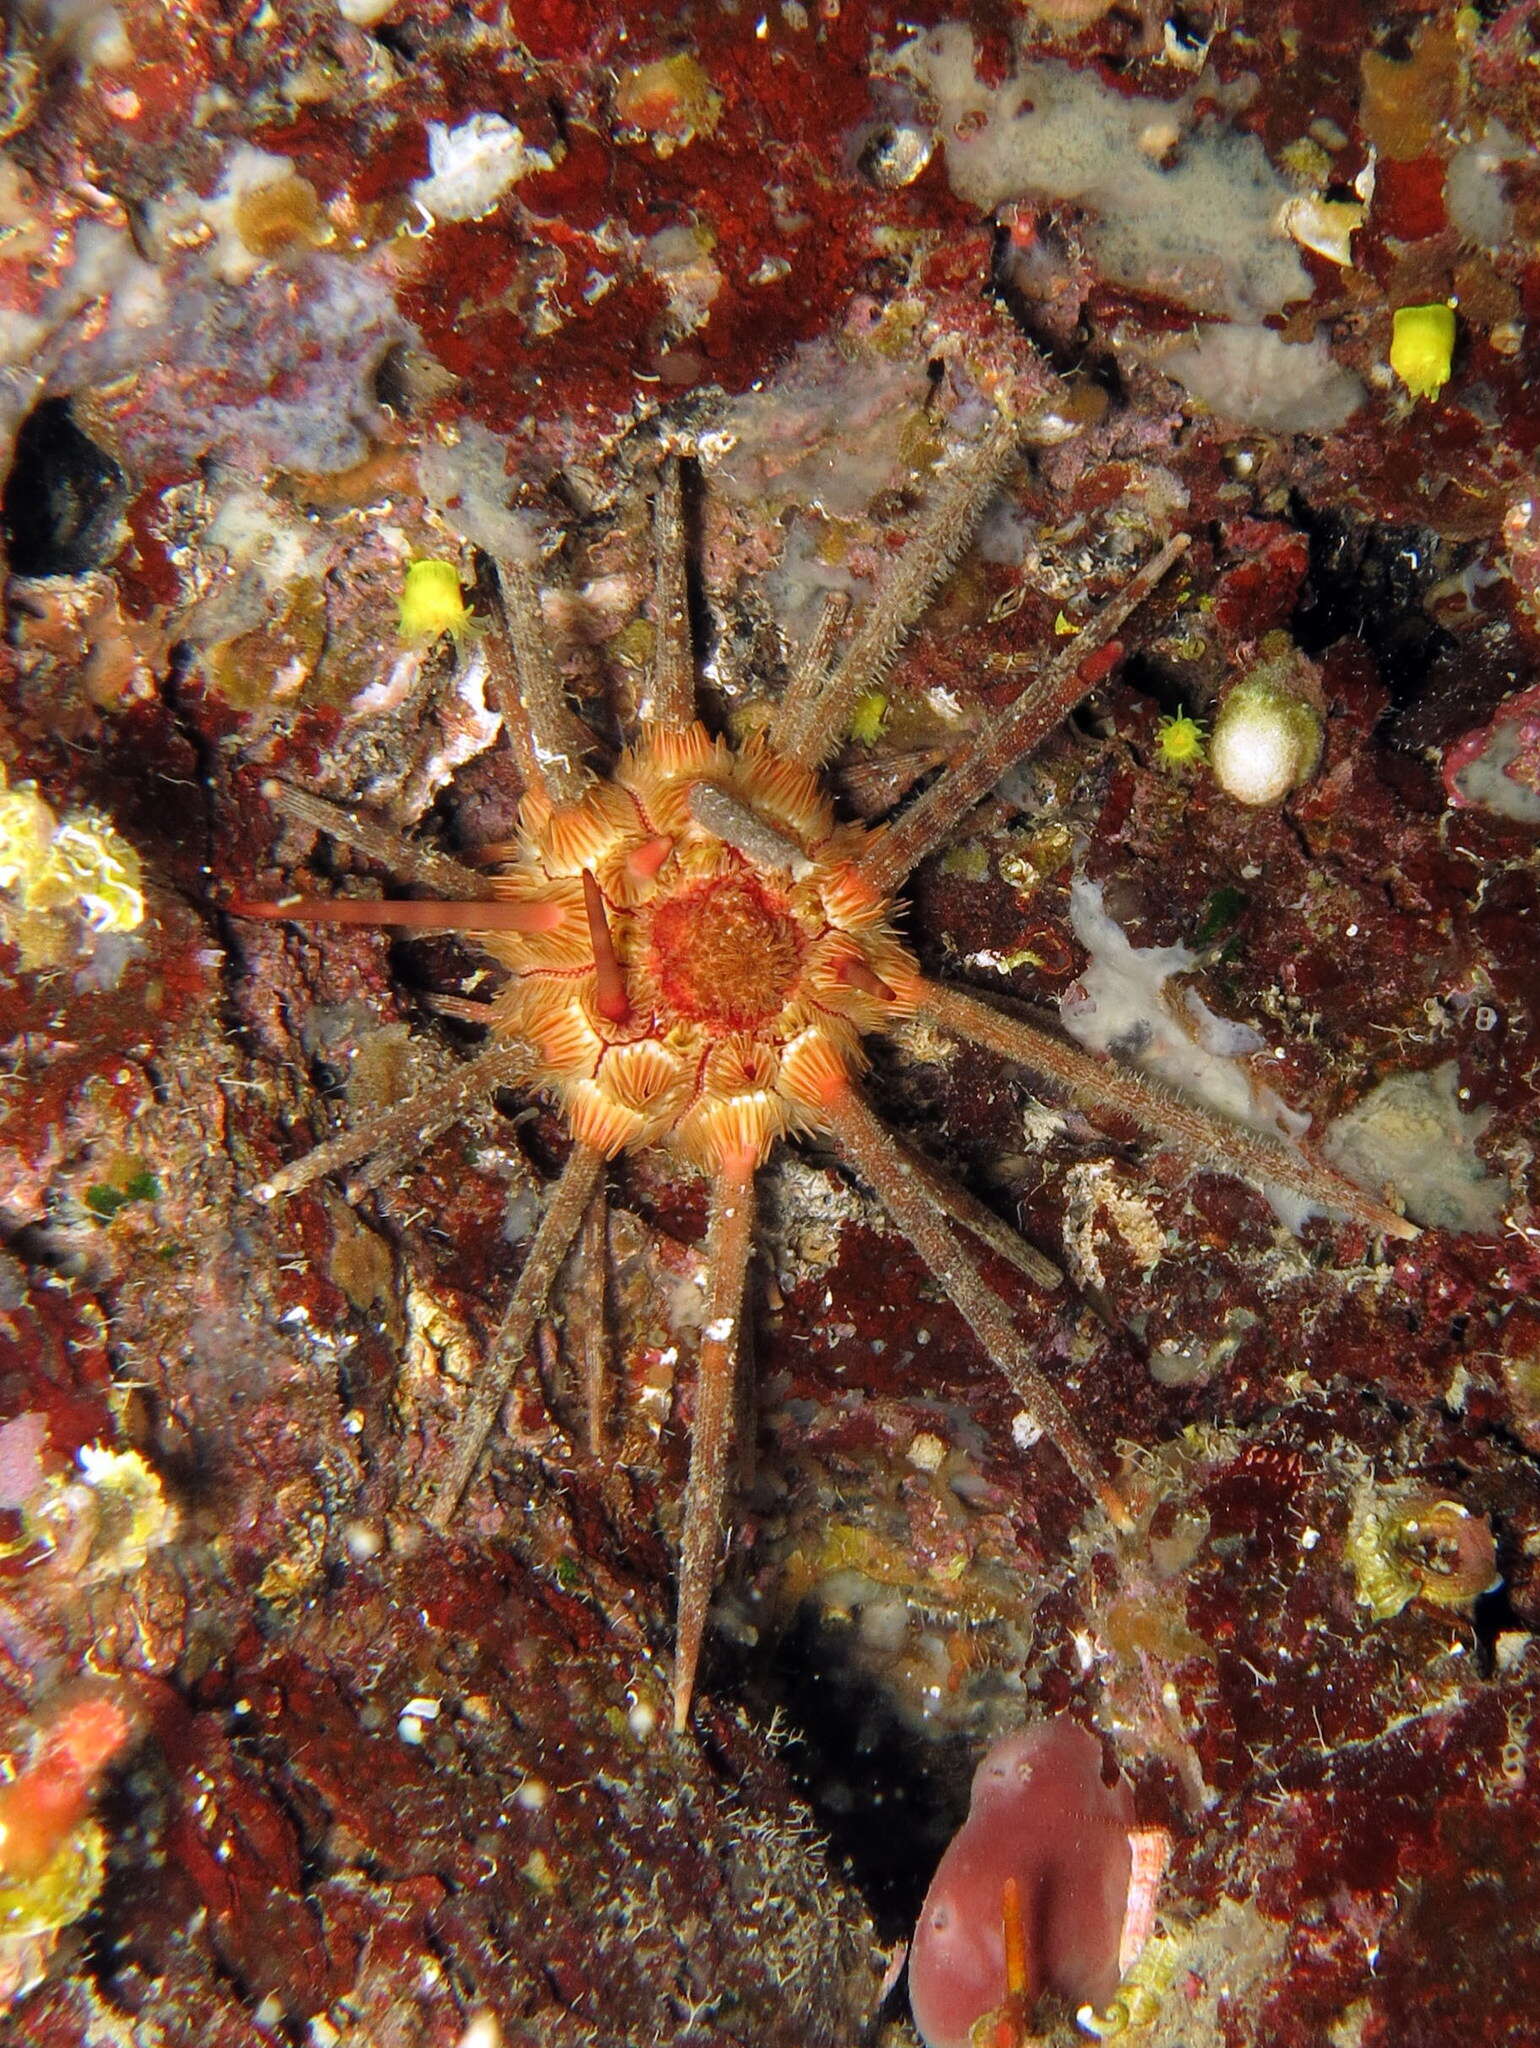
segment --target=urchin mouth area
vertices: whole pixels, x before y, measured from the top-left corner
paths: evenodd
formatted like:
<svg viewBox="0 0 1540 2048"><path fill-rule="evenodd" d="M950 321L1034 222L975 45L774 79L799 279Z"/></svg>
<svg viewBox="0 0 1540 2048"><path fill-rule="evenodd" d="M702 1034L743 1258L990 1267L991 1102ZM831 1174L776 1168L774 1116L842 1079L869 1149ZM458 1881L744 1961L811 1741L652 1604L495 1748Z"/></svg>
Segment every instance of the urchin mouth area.
<svg viewBox="0 0 1540 2048"><path fill-rule="evenodd" d="M752 1031L779 1015L790 999L802 971L807 942L785 896L749 872L732 872L695 881L655 901L647 918L646 957L660 1004L675 1019L717 1032Z"/></svg>

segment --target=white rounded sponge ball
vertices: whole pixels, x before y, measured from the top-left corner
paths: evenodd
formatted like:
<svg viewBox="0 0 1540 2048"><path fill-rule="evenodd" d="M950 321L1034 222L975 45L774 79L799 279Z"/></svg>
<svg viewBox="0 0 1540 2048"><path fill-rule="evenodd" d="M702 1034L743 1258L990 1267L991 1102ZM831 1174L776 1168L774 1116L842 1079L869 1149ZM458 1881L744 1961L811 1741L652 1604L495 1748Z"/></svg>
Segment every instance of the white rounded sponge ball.
<svg viewBox="0 0 1540 2048"><path fill-rule="evenodd" d="M1305 694L1315 679L1307 667L1297 656L1263 663L1234 686L1225 697L1215 718L1209 749L1209 764L1219 785L1237 801L1250 806L1275 805L1314 772L1322 751L1323 725L1320 707Z"/></svg>

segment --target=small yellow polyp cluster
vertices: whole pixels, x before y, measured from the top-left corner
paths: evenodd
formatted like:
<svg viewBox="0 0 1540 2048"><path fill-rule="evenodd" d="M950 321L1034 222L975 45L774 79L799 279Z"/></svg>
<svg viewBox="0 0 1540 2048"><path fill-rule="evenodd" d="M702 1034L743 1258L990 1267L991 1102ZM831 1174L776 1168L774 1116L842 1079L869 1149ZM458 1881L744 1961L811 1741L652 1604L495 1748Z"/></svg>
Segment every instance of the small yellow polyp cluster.
<svg viewBox="0 0 1540 2048"><path fill-rule="evenodd" d="M426 647L447 632L457 643L467 637L472 624L455 565L447 560L429 558L412 561L407 570L398 609L400 639L408 646Z"/></svg>
<svg viewBox="0 0 1540 2048"><path fill-rule="evenodd" d="M525 796L521 836L493 890L526 908L531 929L486 935L481 941L514 977L497 1002L493 1027L536 1048L543 1081L563 1098L574 1137L607 1155L664 1140L708 1170L732 1160L762 1161L778 1136L817 1124L820 1093L832 1071L846 1077L861 1067L860 1038L913 1009L919 969L893 933L889 903L857 878L853 865L870 838L864 827L838 824L814 776L755 741L737 752L696 724L682 732L652 731L576 803L558 808L539 792Z"/></svg>
<svg viewBox="0 0 1540 2048"><path fill-rule="evenodd" d="M67 1833L40 1870L18 1878L0 1874L0 1942L51 1935L85 1915L99 1894L105 1871L107 1845L104 1833L96 1819L88 1817Z"/></svg>
<svg viewBox="0 0 1540 2048"><path fill-rule="evenodd" d="M19 948L22 966L30 971L53 965L72 952L81 922L92 932L127 932L136 929L146 915L138 855L108 824L85 813L72 813L61 821L31 782L11 787L0 764L0 888L11 900L0 904L0 932Z"/></svg>
<svg viewBox="0 0 1540 2048"><path fill-rule="evenodd" d="M1206 757L1206 726L1183 709L1175 714L1163 717L1158 721L1156 729L1157 753L1161 766L1169 770L1180 771L1198 766Z"/></svg>
<svg viewBox="0 0 1540 2048"><path fill-rule="evenodd" d="M1450 378L1458 326L1453 305L1439 301L1430 304L1397 308L1393 316L1393 328L1389 356L1390 366L1414 398L1436 398Z"/></svg>

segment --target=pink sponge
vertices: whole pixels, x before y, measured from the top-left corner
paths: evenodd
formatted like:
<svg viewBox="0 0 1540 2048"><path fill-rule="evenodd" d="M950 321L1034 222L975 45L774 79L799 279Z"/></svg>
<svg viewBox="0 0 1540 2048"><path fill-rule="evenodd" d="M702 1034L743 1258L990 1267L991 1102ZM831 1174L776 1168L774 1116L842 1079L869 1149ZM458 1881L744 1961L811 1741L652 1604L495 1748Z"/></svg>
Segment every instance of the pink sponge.
<svg viewBox="0 0 1540 2048"><path fill-rule="evenodd" d="M1119 1984L1121 1940L1132 1872L1133 1800L1127 1781L1103 1783L1101 1745L1088 1731L1063 1718L1026 1727L1000 1740L986 1753L973 1778L968 1817L942 1857L923 1906L909 1960L909 1991L915 2022L928 2048L969 2048L975 2022L998 2011L1018 2009L1024 2019L1041 1992L1051 1989L1073 2005L1107 2006Z"/></svg>

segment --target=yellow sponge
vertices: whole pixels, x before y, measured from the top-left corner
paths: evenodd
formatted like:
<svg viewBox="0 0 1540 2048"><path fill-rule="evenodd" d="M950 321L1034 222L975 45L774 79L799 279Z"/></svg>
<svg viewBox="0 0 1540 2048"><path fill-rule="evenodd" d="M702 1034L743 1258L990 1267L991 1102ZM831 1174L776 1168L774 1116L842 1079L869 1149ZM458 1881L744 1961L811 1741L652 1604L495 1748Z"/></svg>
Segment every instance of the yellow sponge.
<svg viewBox="0 0 1540 2048"><path fill-rule="evenodd" d="M1456 315L1452 304L1441 302L1400 308L1395 311L1389 359L1391 366L1411 394L1418 398L1435 398L1449 379L1456 334Z"/></svg>

